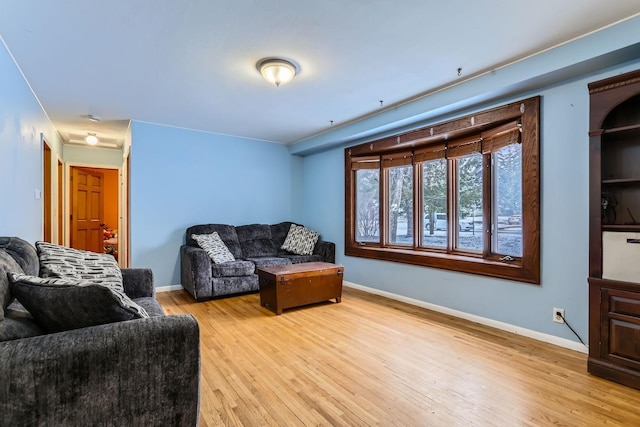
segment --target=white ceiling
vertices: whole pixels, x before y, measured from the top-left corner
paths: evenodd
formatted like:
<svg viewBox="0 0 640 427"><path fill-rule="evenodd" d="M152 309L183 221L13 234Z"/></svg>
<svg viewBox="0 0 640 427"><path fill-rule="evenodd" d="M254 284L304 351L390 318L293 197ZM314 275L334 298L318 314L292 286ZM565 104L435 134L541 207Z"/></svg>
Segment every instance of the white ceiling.
<svg viewBox="0 0 640 427"><path fill-rule="evenodd" d="M294 143L337 126L380 111L381 99L385 108L528 56L640 13L640 0L543 0L524 2L509 0L181 0L111 0L107 1L65 0L0 0L0 34L65 142L81 141L88 132L95 132L103 143L121 145L129 119L285 143ZM258 59L275 55L293 60L301 71L291 83L278 88L265 82L254 67ZM89 113L102 117L98 124L88 121Z"/></svg>

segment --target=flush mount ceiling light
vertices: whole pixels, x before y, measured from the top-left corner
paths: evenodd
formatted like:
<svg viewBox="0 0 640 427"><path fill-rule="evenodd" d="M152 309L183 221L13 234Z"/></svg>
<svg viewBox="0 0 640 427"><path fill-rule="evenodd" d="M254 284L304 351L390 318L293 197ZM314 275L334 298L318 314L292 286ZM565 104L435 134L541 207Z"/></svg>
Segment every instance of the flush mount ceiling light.
<svg viewBox="0 0 640 427"><path fill-rule="evenodd" d="M95 133L88 133L87 137L85 139L86 143L90 145L96 145L98 142L98 138L97 138Z"/></svg>
<svg viewBox="0 0 640 427"><path fill-rule="evenodd" d="M298 70L295 64L287 60L278 58L266 58L259 61L256 65L256 67L266 81L279 86L290 82L295 76Z"/></svg>

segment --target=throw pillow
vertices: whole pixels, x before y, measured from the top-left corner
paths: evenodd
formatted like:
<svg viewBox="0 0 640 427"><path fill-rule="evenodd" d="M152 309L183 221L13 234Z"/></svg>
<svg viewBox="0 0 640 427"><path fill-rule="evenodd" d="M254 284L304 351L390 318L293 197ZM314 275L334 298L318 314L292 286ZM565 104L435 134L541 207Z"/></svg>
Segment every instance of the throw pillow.
<svg viewBox="0 0 640 427"><path fill-rule="evenodd" d="M40 276L47 278L56 278L87 281L91 283L107 286L117 291L124 292L123 281L121 271L114 257L108 254L97 253L69 248L44 242L36 242L40 264Z"/></svg>
<svg viewBox="0 0 640 427"><path fill-rule="evenodd" d="M281 249L300 255L312 255L315 245L319 238L319 233L301 226L294 224L292 224L286 237Z"/></svg>
<svg viewBox="0 0 640 427"><path fill-rule="evenodd" d="M150 317L145 310L129 298L126 294L109 287L85 281L74 281L66 279L48 278L41 278L22 274L10 273L11 291L21 304L28 310L40 327L50 333L115 322Z"/></svg>
<svg viewBox="0 0 640 427"><path fill-rule="evenodd" d="M214 233L200 235L192 234L191 236L198 244L201 248L205 250L215 264L218 264L226 262L235 261L235 258L222 240L217 232L212 232Z"/></svg>

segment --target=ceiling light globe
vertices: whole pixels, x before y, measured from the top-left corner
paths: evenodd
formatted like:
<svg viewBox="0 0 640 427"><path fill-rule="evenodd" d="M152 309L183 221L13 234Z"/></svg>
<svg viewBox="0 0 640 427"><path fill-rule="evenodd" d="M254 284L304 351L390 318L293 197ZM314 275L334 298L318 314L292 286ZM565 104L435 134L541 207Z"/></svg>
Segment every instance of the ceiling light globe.
<svg viewBox="0 0 640 427"><path fill-rule="evenodd" d="M268 60L263 60L258 63L258 68L264 79L269 82L278 86L288 83L294 78L297 72L296 66L292 63L286 60L280 59L266 59Z"/></svg>
<svg viewBox="0 0 640 427"><path fill-rule="evenodd" d="M86 143L90 145L96 145L98 142L98 138L93 134L89 134L85 139Z"/></svg>

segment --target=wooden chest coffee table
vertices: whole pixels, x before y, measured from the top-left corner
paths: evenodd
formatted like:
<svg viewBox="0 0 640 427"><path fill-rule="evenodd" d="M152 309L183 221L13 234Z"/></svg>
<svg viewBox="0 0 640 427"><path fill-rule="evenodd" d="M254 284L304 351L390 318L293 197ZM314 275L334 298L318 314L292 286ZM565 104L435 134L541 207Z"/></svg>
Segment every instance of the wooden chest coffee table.
<svg viewBox="0 0 640 427"><path fill-rule="evenodd" d="M272 267L258 268L257 273L259 278L260 298L261 305L269 307L278 315L282 314L283 309L301 306L329 300L335 298L337 303L341 302L342 286L344 266L322 262L312 262Z"/></svg>

